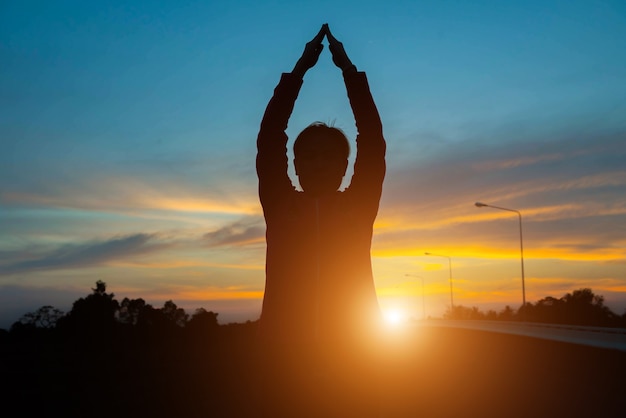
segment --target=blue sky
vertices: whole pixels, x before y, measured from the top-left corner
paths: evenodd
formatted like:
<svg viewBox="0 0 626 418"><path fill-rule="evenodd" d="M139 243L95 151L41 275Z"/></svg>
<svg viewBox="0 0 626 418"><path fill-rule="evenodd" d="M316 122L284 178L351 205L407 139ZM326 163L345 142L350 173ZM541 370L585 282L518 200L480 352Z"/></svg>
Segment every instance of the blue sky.
<svg viewBox="0 0 626 418"><path fill-rule="evenodd" d="M422 255L427 251L451 256L457 302L470 306L499 308L520 303L517 221L505 212L472 206L478 200L523 212L527 294L529 302L588 286L604 296L618 314L626 308L626 57L626 4L618 1L465 2L455 1L402 2L334 1L133 2L23 1L0 4L0 307L0 326L6 327L23 313L49 303L66 310L101 278L118 297L142 297L158 306L168 298L189 309L201 306L219 312L222 320L258 317L263 287L264 225L256 193L255 140L262 113L282 72L291 71L305 44L326 21L359 69L366 71L383 123L388 146L388 172L371 254L382 308L398 306L410 315L421 313L421 284L405 275L409 273L425 278L427 301L432 315L441 314L448 300L446 261ZM340 73L324 50L317 66L308 73L287 131L291 139L311 121L333 122L354 139L356 132Z"/></svg>

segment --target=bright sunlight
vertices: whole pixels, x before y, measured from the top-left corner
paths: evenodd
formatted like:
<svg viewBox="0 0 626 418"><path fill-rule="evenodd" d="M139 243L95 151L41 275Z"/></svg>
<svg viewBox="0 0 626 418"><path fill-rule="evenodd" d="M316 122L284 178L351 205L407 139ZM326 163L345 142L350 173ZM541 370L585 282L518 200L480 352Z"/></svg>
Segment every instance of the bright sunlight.
<svg viewBox="0 0 626 418"><path fill-rule="evenodd" d="M396 327L405 321L404 314L398 309L392 309L384 312L385 323L386 322L388 326L392 327Z"/></svg>

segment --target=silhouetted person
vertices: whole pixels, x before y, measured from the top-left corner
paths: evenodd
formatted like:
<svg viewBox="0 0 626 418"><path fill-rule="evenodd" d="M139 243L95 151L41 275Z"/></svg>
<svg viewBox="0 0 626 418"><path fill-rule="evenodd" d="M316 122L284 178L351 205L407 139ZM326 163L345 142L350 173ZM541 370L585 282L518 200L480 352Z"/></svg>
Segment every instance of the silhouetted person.
<svg viewBox="0 0 626 418"><path fill-rule="evenodd" d="M365 73L357 71L341 44L324 24L314 39L308 43L292 72L283 74L265 111L258 137L257 171L259 179L259 193L267 226L266 283L259 332L266 351L266 379L264 386L269 416L304 416L308 411L313 416L348 416L345 411L323 410L325 403L347 402L350 414L362 417L367 413L375 415L367 399L347 401L350 397L362 398L370 393L343 379L351 379L369 385L374 377L368 370L370 359L367 354L374 346L381 318L372 274L370 252L373 224L377 214L385 171L385 146L380 118L371 95ZM338 191L348 166L349 142L341 130L318 122L309 126L299 134L294 143L294 167L303 191L297 191L288 177L287 141L286 128L306 72L315 65L323 48L322 41L326 34L334 64L342 70L348 96L358 129L356 157L351 185L344 191Z"/></svg>

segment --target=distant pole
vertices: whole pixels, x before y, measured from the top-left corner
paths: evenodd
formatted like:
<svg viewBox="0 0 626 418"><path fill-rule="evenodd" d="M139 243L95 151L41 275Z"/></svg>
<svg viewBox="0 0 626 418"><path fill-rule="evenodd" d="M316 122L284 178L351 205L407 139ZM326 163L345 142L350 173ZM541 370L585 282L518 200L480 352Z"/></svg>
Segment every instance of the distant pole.
<svg viewBox="0 0 626 418"><path fill-rule="evenodd" d="M432 256L444 257L448 259L449 265L449 275L450 295L450 299L451 313L453 313L454 304L453 303L453 291L452 276L451 261L451 257L444 255L436 254L428 252L425 252L425 255Z"/></svg>
<svg viewBox="0 0 626 418"><path fill-rule="evenodd" d="M522 307L525 307L526 303L525 290L525 278L524 265L523 246L522 223L522 216L520 211L512 209L501 207L491 205L479 202L475 202L475 206L480 208L483 207L487 207L513 212L517 214L519 218L519 227L520 245L521 265L522 285L522 289L523 303Z"/></svg>
<svg viewBox="0 0 626 418"><path fill-rule="evenodd" d="M410 277L420 278L421 279L422 287L422 302L423 320L427 319L426 318L425 307L425 295L424 278L420 276L410 274L406 274L405 276Z"/></svg>

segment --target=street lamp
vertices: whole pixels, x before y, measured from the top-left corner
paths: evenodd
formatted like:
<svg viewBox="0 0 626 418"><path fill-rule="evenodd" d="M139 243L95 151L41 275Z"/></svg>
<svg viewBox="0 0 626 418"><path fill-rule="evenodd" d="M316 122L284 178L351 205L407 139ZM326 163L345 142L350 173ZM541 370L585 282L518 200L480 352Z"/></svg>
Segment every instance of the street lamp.
<svg viewBox="0 0 626 418"><path fill-rule="evenodd" d="M522 217L521 213L517 210L501 207L491 205L479 202L475 202L475 206L479 208L488 207L517 213L519 220L520 249L521 261L522 288L523 298L523 303L522 307L525 307L526 303L525 290L525 282L524 265L523 248L522 225Z"/></svg>
<svg viewBox="0 0 626 418"><path fill-rule="evenodd" d="M454 308L453 301L453 289L452 278L451 261L451 257L444 255L436 254L428 252L425 252L425 255L431 256L435 256L448 258L449 264L449 274L450 292L450 296L451 314L453 311L453 306Z"/></svg>
<svg viewBox="0 0 626 418"><path fill-rule="evenodd" d="M420 276L409 274L405 274L405 276L409 277L413 277L421 279L422 285L422 302L423 320L427 319L426 318L425 309L425 299L424 282L424 278Z"/></svg>

